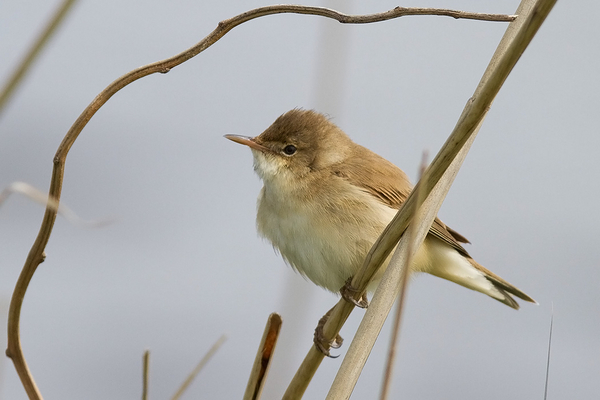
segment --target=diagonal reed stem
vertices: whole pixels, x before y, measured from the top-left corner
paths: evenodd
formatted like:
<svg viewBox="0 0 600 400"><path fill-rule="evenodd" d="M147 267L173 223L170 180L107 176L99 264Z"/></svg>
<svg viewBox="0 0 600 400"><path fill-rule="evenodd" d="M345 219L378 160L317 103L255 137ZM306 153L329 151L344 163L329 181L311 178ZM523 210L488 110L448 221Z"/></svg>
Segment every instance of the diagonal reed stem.
<svg viewBox="0 0 600 400"><path fill-rule="evenodd" d="M421 207L416 195L421 189L429 211L436 211L424 218L417 235L421 244L441 203L468 150L465 145L473 139L496 95L509 74L552 8L556 0L523 0L518 10L519 17L510 24L473 96L468 102L451 134L425 173L422 180L425 184L418 183L400 210L376 242L367 256L363 266L352 282L352 286L359 289L355 298L359 300L371 278L396 245L409 224L415 209ZM355 345L357 337L353 342L340 368L327 398L332 399L347 399L352 391L372 346L397 294L397 279L386 280L392 273L397 274L392 267L397 262L391 261L356 335L358 338L360 329L371 330L357 341L366 340L360 345ZM312 346L285 393L284 399L297 399L301 398L324 356ZM331 339L338 333L351 312L354 306L342 299L338 302L323 329L324 336ZM387 310L377 308L377 304L384 294L388 300L380 300ZM439 191L433 198L440 201L437 205L429 198L433 190ZM397 265L401 265L406 254L398 253ZM381 295L380 291L384 285L388 286ZM457 156L464 148L464 152L458 160ZM354 352L353 348L362 349Z"/></svg>

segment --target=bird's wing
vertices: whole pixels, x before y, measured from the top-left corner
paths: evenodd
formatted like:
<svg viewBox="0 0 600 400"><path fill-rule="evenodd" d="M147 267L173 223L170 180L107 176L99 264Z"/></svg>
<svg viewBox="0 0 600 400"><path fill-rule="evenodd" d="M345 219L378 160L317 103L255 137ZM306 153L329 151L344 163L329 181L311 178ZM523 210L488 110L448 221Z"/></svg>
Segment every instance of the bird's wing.
<svg viewBox="0 0 600 400"><path fill-rule="evenodd" d="M363 147L358 155L349 158L334 168L334 173L372 195L378 200L387 206L396 209L400 208L412 190L412 185L404 172L392 163ZM445 225L440 219L436 217L429 232L433 236L446 243L466 257L470 257L467 251L459 243L470 243L465 237ZM375 170L374 165L378 165Z"/></svg>
<svg viewBox="0 0 600 400"><path fill-rule="evenodd" d="M385 159L365 148L357 145L359 151L354 155L346 159L333 167L333 173L343 178L353 185L367 192L373 196L378 200L389 207L399 209L406 199L412 190L412 186L406 174L396 166Z"/></svg>
<svg viewBox="0 0 600 400"><path fill-rule="evenodd" d="M459 242L469 243L467 239L462 236L455 231L449 228L437 217L436 217L430 229L429 234L441 240L449 245L456 250L462 255L466 257L471 258L467 251L463 248Z"/></svg>

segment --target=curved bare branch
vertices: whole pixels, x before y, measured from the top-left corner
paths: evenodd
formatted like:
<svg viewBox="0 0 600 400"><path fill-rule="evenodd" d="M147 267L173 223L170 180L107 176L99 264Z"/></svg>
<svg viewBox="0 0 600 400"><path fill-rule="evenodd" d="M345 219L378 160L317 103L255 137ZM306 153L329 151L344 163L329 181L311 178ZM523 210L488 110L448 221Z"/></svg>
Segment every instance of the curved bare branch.
<svg viewBox="0 0 600 400"><path fill-rule="evenodd" d="M84 110L69 130L60 145L54 157L54 164L49 192L50 202L59 202L61 194L66 158L68 153L78 136L93 116L115 93L136 80L155 73L165 73L207 49L235 27L243 23L263 16L286 13L315 15L335 19L341 23L360 24L378 22L411 15L434 15L458 18L492 21L513 21L517 16L473 13L444 9L398 7L382 13L363 15L348 15L328 8L293 5L275 5L253 9L221 22L212 32L197 44L185 51L170 58L140 67L118 78L102 91ZM29 284L38 266L45 259L44 250L51 234L56 217L56 207L47 207L38 235L30 251L15 288L10 305L8 323L8 347L5 354L13 360L15 368L30 399L41 399L42 397L29 370L22 351L19 332L20 316L23 300Z"/></svg>

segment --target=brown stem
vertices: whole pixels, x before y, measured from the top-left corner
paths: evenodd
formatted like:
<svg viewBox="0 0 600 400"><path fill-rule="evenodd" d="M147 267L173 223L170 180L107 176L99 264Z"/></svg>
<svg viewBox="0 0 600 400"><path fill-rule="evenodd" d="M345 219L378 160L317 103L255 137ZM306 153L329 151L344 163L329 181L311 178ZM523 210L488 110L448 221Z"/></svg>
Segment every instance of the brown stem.
<svg viewBox="0 0 600 400"><path fill-rule="evenodd" d="M149 377L150 350L146 350L143 355L142 378L142 397L141 395L142 400L148 400Z"/></svg>

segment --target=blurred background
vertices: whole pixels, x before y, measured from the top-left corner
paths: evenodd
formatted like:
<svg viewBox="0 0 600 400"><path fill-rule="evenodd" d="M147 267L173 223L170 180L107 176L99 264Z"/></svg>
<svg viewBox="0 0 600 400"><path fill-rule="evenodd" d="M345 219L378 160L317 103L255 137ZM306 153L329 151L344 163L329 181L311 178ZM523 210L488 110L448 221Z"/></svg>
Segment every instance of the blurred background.
<svg viewBox="0 0 600 400"><path fill-rule="evenodd" d="M223 139L225 132L256 136L281 114L294 107L312 108L326 113L357 142L391 160L415 179L423 149L434 156L450 133L505 30L507 24L436 17L407 17L371 25L347 26L315 16L277 15L253 20L234 29L211 48L165 75L148 76L119 92L94 116L71 150L67 160L62 201L86 219L116 217L111 225L95 229L73 226L59 216L46 251L48 256L33 278L23 306L21 331L25 356L44 398L127 399L140 397L142 351L151 349L150 397L168 399L214 341L225 333L229 339L202 372L184 398L241 399L268 314L277 310L283 316L282 334L263 398L279 399L309 347L317 320L337 301L337 296L313 286L294 273L255 231L256 196L261 188L248 149ZM596 243L600 169L598 119L600 81L599 2L584 0L576 4L559 1L500 92L439 214L443 220L474 243L466 248L481 263L534 297L541 305L526 304L517 312L481 294L430 276L416 276L409 287L391 398L432 399L543 399L551 307L555 309L548 398L592 398L600 392L600 246ZM113 80L136 67L177 54L202 39L223 20L269 1L161 1L78 1L0 117L0 190L14 181L26 181L47 193L54 154L67 130L90 101ZM43 207L22 196L12 196L0 209L0 340L6 346L6 315L12 290L41 223ZM0 82L4 82L60 1L3 1L0 14ZM435 7L513 14L519 1L434 0L397 2L307 1L355 14L385 11L398 5ZM354 392L353 399L377 398L390 334L386 324ZM9 359L0 359L0 400L27 398ZM325 359L304 398L324 398L342 359ZM356 309L341 333L348 342L340 351L342 358L364 312Z"/></svg>

